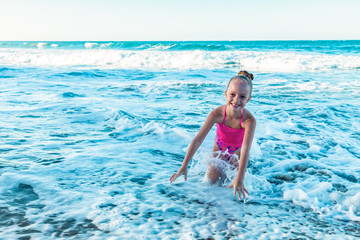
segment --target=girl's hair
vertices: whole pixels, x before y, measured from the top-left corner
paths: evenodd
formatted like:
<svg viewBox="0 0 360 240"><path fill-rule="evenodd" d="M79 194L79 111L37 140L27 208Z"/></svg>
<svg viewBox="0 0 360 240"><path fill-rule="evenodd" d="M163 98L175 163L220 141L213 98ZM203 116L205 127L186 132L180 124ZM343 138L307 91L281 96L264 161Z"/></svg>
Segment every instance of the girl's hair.
<svg viewBox="0 0 360 240"><path fill-rule="evenodd" d="M250 97L252 93L252 81L254 78L253 74L250 73L244 70L243 70L239 72L237 76L235 76L230 79L226 89L228 89L229 86L232 81L236 79L239 80L241 80L245 82L249 85L250 89Z"/></svg>

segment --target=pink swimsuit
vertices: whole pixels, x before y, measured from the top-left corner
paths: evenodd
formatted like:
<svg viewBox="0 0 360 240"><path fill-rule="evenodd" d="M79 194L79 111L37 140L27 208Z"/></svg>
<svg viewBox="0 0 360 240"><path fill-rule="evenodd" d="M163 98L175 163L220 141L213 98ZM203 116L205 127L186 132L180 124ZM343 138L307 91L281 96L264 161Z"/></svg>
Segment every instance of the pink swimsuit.
<svg viewBox="0 0 360 240"><path fill-rule="evenodd" d="M222 124L217 124L217 128L215 141L222 152L228 151L228 153L233 154L240 148L241 148L243 142L245 131L245 129L241 127L241 126L243 119L244 114L244 110L243 108L243 113L241 119L240 125L240 129L236 129L229 127L225 125L226 111L226 106L225 108L224 118Z"/></svg>

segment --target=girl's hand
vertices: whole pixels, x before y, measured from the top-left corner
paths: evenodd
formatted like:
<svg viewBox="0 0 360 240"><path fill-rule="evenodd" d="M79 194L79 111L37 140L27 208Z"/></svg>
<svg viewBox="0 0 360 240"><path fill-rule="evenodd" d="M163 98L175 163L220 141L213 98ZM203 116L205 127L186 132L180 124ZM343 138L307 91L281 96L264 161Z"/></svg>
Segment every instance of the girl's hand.
<svg viewBox="0 0 360 240"><path fill-rule="evenodd" d="M179 176L184 175L184 178L186 182L187 180L187 167L183 168L180 168L177 173L173 174L170 179L170 181L169 179L170 183L174 182Z"/></svg>
<svg viewBox="0 0 360 240"><path fill-rule="evenodd" d="M238 179L235 179L231 185L226 188L232 188L233 186L234 190L234 197L236 197L236 191L238 192L239 196L239 200L241 200L241 196L242 194L244 199L246 198L245 194L246 192L249 197L249 193L248 192L244 186L244 184L243 180L239 181Z"/></svg>

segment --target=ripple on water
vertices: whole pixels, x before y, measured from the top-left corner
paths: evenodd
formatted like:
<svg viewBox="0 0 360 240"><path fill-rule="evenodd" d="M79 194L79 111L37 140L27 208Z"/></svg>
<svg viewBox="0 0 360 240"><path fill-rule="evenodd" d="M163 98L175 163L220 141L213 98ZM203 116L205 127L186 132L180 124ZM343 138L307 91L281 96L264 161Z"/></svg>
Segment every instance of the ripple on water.
<svg viewBox="0 0 360 240"><path fill-rule="evenodd" d="M101 78L106 77L107 74L105 72L89 71L74 71L70 72L67 72L55 74L49 77L56 77L63 78L67 76L74 77L92 78Z"/></svg>
<svg viewBox="0 0 360 240"><path fill-rule="evenodd" d="M60 157L56 158L47 158L49 159L43 158L39 159L35 162L46 166L52 165L50 164L55 164L63 162L65 159L65 157Z"/></svg>
<svg viewBox="0 0 360 240"><path fill-rule="evenodd" d="M68 132L66 133L57 133L49 134L50 137L67 138L75 136L84 135L84 133L80 133Z"/></svg>
<svg viewBox="0 0 360 240"><path fill-rule="evenodd" d="M27 184L20 183L17 187L11 189L3 193L1 193L0 198L4 201L2 207L0 207L0 225L4 226L9 227L16 225L19 227L18 232L27 233L27 231L33 232L40 232L37 230L33 230L28 228L32 223L26 216L26 211L31 209L40 210L46 206L39 204L32 204L30 203L40 198L35 192L32 186ZM27 228L26 230L21 228Z"/></svg>
<svg viewBox="0 0 360 240"><path fill-rule="evenodd" d="M152 154L153 156L170 157L171 159L178 160L183 160L184 156L180 154L174 153L169 152L157 149L149 149L145 148L140 151L142 152L148 152Z"/></svg>
<svg viewBox="0 0 360 240"><path fill-rule="evenodd" d="M85 95L83 94L78 94L71 92L65 92L62 94L63 98L72 98L81 97L85 97Z"/></svg>
<svg viewBox="0 0 360 240"><path fill-rule="evenodd" d="M38 118L42 118L45 116L37 115L23 115L21 116L17 116L20 118L34 118L32 119Z"/></svg>
<svg viewBox="0 0 360 240"><path fill-rule="evenodd" d="M146 174L146 175L138 177L133 177L129 179L130 181L142 186L145 185L146 182L150 179L151 179L151 178L153 174Z"/></svg>

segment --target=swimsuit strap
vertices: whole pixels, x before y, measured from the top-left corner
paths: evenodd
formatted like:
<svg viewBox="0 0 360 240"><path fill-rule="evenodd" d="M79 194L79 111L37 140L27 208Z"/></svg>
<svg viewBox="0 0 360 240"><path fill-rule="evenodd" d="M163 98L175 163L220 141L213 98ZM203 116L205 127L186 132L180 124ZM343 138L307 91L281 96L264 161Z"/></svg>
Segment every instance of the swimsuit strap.
<svg viewBox="0 0 360 240"><path fill-rule="evenodd" d="M226 110L227 106L225 106L224 118L223 119L223 124L225 124L226 112ZM242 125L241 127L242 123L244 114L244 108L243 111L240 124L240 128L242 128Z"/></svg>
<svg viewBox="0 0 360 240"><path fill-rule="evenodd" d="M240 128L242 128L242 125L241 127L242 123L244 114L244 109L243 107L243 111L240 124Z"/></svg>
<svg viewBox="0 0 360 240"><path fill-rule="evenodd" d="M224 118L223 119L223 124L225 124L226 112L226 107L228 106L225 106Z"/></svg>

